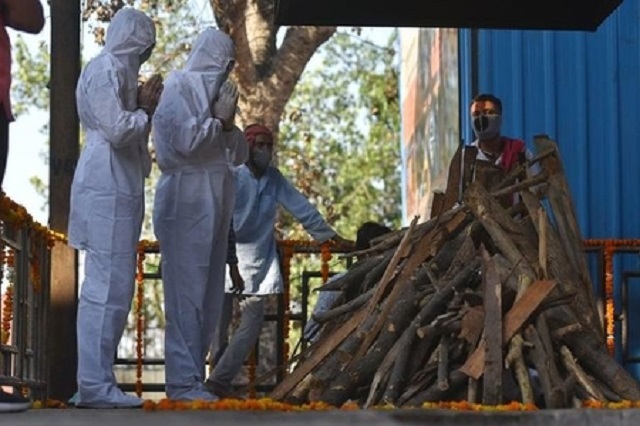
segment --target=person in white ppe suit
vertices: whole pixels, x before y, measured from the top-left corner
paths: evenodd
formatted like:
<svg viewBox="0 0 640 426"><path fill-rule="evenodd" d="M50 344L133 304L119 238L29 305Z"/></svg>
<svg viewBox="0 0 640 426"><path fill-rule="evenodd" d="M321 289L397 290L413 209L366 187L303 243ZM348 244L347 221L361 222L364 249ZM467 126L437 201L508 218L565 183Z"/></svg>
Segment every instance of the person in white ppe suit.
<svg viewBox="0 0 640 426"><path fill-rule="evenodd" d="M220 31L210 28L200 34L194 44L184 69L173 73L167 78L164 92L154 119L154 140L157 161L162 173L156 189L153 219L155 233L160 245L165 303L166 328L165 335L166 391L168 398L178 400L213 400L218 398L203 387L207 351L213 339L223 302L225 265L227 256L228 234L234 202L234 185L231 167L245 162L249 152L243 133L233 124L238 96L234 85L226 81L234 63L234 47L231 38Z"/></svg>
<svg viewBox="0 0 640 426"><path fill-rule="evenodd" d="M245 128L245 135L250 148L250 157L247 163L234 171L236 186L236 202L233 217L239 273L244 283L243 299L240 303L241 323L228 344L228 330L232 315L233 300L238 284L231 270L227 276L225 302L215 344L213 348L215 367L205 384L211 392L223 397L233 396L232 383L258 338L264 321L265 296L282 293L283 286L276 246L275 229L277 206L281 205L295 217L315 240L323 242L331 239L342 244L348 243L331 228L318 211L282 174L276 167L270 166L273 149L273 135L267 127L255 124Z"/></svg>
<svg viewBox="0 0 640 426"><path fill-rule="evenodd" d="M124 393L118 388L113 371L114 356L125 327L134 291L136 264L136 250L140 235L144 209L144 181L150 170L151 161L147 145L152 115L162 90L161 77L155 77L142 87L138 87L138 74L141 64L148 59L155 44L155 28L152 20L143 13L126 7L116 13L109 26L105 46L101 53L88 63L80 76L76 90L77 108L81 123L86 133L86 144L80 156L72 184L69 227L69 242L72 247L85 251L85 275L81 290L77 319L78 361L76 406L101 408L141 406L143 400Z"/></svg>

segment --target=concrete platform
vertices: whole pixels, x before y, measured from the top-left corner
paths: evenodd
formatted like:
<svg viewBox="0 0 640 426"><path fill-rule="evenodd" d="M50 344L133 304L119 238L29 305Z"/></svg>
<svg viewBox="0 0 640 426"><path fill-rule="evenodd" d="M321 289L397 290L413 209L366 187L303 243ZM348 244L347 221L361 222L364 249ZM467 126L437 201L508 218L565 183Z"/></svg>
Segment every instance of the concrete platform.
<svg viewBox="0 0 640 426"><path fill-rule="evenodd" d="M43 409L14 414L0 414L0 425L74 426L79 425L100 426L104 425L127 426L131 425L142 426L183 425L231 426L248 424L258 426L291 426L366 425L370 426L389 425L493 426L517 425L522 426L640 426L640 410L549 410L534 412L458 412L435 410L345 411L290 413L270 412L218 411L164 411L146 412L142 410L131 410Z"/></svg>

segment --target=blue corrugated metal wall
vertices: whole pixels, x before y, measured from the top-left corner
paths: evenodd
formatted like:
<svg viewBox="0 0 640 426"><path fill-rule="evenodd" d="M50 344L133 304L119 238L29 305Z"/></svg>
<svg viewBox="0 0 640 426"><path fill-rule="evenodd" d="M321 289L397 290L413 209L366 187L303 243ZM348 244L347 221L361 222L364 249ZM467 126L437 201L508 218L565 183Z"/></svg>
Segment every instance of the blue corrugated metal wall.
<svg viewBox="0 0 640 426"><path fill-rule="evenodd" d="M575 32L497 31L482 30L477 33L477 92L493 92L502 99L505 106L504 133L511 136L523 137L530 142L534 134L547 133L559 143L576 203L583 234L592 238L640 238L640 161L640 0L625 0L618 10L608 18L596 33ZM461 76L463 117L468 117L467 106L472 93L471 31L461 31ZM465 120L464 136L469 138L468 120Z"/></svg>
<svg viewBox="0 0 640 426"><path fill-rule="evenodd" d="M577 32L482 30L473 33L469 30L460 31L461 114L464 118L462 132L468 140L470 133L467 105L472 95L481 92L492 92L504 102L504 134L532 141L534 134L546 133L556 140L560 147L584 236L590 238L640 238L640 0L626 0L595 33ZM637 279L629 294L630 308L628 318L631 355L640 356L640 319L640 296L640 287ZM640 270L640 259L635 255L616 263L616 272L629 269ZM640 378L640 368L637 364L626 366ZM616 303L620 306L620 281L616 285Z"/></svg>

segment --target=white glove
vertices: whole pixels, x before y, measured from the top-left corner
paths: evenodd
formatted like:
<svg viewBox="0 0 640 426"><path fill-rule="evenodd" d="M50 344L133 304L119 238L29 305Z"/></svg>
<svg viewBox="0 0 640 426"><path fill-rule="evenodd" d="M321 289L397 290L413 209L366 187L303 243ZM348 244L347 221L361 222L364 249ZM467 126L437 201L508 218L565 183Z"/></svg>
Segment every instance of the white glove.
<svg viewBox="0 0 640 426"><path fill-rule="evenodd" d="M233 82L227 80L222 84L217 98L214 103L212 112L214 117L219 119L226 123L230 122L233 120L236 110L239 94L237 87Z"/></svg>

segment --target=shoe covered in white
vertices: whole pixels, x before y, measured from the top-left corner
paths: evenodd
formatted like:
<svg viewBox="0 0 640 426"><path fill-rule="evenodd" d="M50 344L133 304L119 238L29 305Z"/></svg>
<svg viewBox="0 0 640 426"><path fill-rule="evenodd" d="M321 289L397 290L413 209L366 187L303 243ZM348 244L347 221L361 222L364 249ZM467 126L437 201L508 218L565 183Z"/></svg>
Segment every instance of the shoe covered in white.
<svg viewBox="0 0 640 426"><path fill-rule="evenodd" d="M78 397L76 401L76 407L81 408L101 408L105 409L112 408L138 408L142 407L144 401L138 397L126 394L117 387L112 387L106 396L88 394L81 389L78 393Z"/></svg>
<svg viewBox="0 0 640 426"><path fill-rule="evenodd" d="M181 390L173 393L169 398L173 400L186 401L194 401L198 400L207 401L215 401L220 400L218 396L209 392L202 386L196 386L196 387L188 389Z"/></svg>

